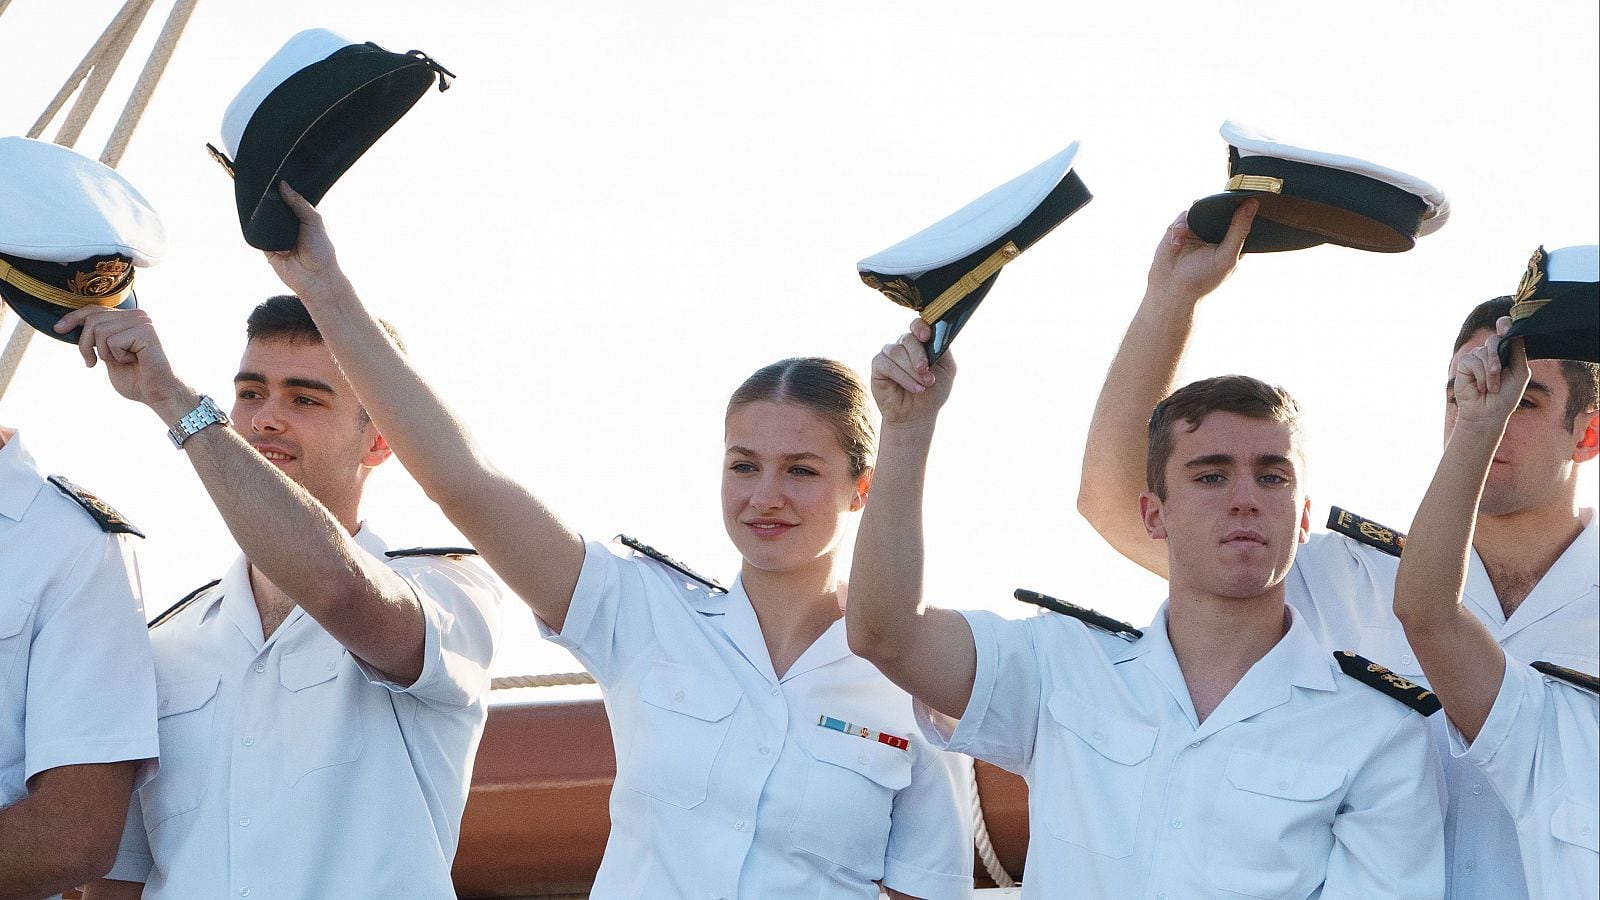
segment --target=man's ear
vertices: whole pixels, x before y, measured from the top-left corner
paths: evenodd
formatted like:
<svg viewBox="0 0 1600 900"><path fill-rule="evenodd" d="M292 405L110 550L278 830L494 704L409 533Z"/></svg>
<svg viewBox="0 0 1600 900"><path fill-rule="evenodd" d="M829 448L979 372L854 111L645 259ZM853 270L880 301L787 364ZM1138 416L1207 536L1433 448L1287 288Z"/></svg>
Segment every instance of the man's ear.
<svg viewBox="0 0 1600 900"><path fill-rule="evenodd" d="M1149 537L1156 540L1165 540L1167 536L1163 515L1162 502L1153 492L1146 491L1139 494L1140 515Z"/></svg>
<svg viewBox="0 0 1600 900"><path fill-rule="evenodd" d="M1303 506L1301 518L1297 530L1297 539L1298 543L1307 543L1311 532L1310 518L1311 500L1308 496L1303 499Z"/></svg>
<svg viewBox="0 0 1600 900"><path fill-rule="evenodd" d="M1580 417L1578 430L1579 436L1574 449L1573 460L1578 463L1586 462L1600 455L1600 411L1590 410L1585 417Z"/></svg>
<svg viewBox="0 0 1600 900"><path fill-rule="evenodd" d="M372 441L362 460L362 464L370 468L375 467L387 460L392 454L392 450L383 435L374 429Z"/></svg>
<svg viewBox="0 0 1600 900"><path fill-rule="evenodd" d="M856 493L850 504L849 509L853 512L861 510L865 506L870 490L875 469L869 467L856 479Z"/></svg>

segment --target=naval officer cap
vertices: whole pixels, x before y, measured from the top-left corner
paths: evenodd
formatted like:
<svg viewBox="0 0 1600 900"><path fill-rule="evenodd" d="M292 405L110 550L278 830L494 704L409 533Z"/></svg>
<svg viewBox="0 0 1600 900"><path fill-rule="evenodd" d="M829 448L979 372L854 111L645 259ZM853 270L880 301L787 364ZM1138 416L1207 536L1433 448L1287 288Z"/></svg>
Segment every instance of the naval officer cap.
<svg viewBox="0 0 1600 900"><path fill-rule="evenodd" d="M240 225L247 243L262 250L292 250L298 235L298 221L277 192L279 182L284 180L315 205L344 173L437 82L440 91L447 89L453 75L422 52L392 53L372 43L358 43L323 28L296 33L261 69L228 106L221 128L225 152L208 144L211 153L233 177Z"/></svg>
<svg viewBox="0 0 1600 900"><path fill-rule="evenodd" d="M1093 198L1073 168L1080 144L1075 141L1064 150L929 227L857 263L862 282L897 303L915 310L934 330L928 346L930 361L939 359L996 281L999 270Z"/></svg>
<svg viewBox="0 0 1600 900"><path fill-rule="evenodd" d="M1567 246L1547 253L1542 246L1531 257L1509 313L1513 321L1506 338L1521 337L1529 359L1565 359L1600 363L1600 245ZM1502 343L1502 355L1509 355L1509 341Z"/></svg>
<svg viewBox="0 0 1600 900"><path fill-rule="evenodd" d="M1272 252L1302 249L1325 243L1378 252L1400 252L1412 249L1417 238L1440 229L1449 217L1449 204L1441 190L1419 178L1365 160L1303 148L1274 139L1240 123L1227 120L1219 130L1229 145L1229 179L1223 192L1197 200L1188 212L1188 227L1205 241L1221 243L1236 208L1250 198L1260 203L1243 252Z"/></svg>
<svg viewBox="0 0 1600 900"><path fill-rule="evenodd" d="M128 309L138 306L133 288L135 269L156 263L166 251L162 222L138 190L114 169L69 149L47 142L14 136L0 138L0 295L28 325L54 338L75 343L79 329L64 335L54 333L53 325L71 311L89 306Z"/></svg>

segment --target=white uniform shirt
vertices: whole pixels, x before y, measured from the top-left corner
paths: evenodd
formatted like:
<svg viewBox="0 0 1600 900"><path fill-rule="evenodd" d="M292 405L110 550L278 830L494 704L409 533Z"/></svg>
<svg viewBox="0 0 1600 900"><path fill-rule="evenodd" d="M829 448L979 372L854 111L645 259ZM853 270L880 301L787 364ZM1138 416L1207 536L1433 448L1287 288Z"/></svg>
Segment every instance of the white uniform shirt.
<svg viewBox="0 0 1600 900"><path fill-rule="evenodd" d="M125 535L105 533L81 506L47 481L14 431L0 450L0 808L18 801L28 793L26 781L38 773L61 766L143 760L136 784L153 774L157 750L155 677L132 550Z"/></svg>
<svg viewBox="0 0 1600 900"><path fill-rule="evenodd" d="M389 565L411 585L425 610L424 669L415 683L402 689L361 663L298 606L265 641L243 556L220 582L151 633L157 667L162 765L156 778L137 792L111 879L146 882L145 898L454 897L450 874L475 753L486 717L498 590L476 564L429 556L389 560ZM386 545L367 527L354 538L359 546L381 558Z"/></svg>
<svg viewBox="0 0 1600 900"><path fill-rule="evenodd" d="M978 652L973 694L952 734L947 719L918 704L923 732L933 741L949 733L947 746L1023 775L1029 781L1029 843L1023 887L1024 897L1160 900L1224 897L1423 900L1443 895L1442 799L1438 765L1422 715L1345 674L1296 617L1285 637L1252 667L1203 723L1199 723L1167 633L1165 605L1141 638L1131 643L1060 614L1009 621L989 612L965 612Z"/></svg>
<svg viewBox="0 0 1600 900"><path fill-rule="evenodd" d="M1530 896L1541 898L1600 898L1600 697L1566 681L1548 677L1508 656L1502 686L1489 716L1470 749L1452 726L1452 754L1468 765L1475 767L1503 800L1516 823Z"/></svg>
<svg viewBox="0 0 1600 900"><path fill-rule="evenodd" d="M1300 549L1286 585L1287 598L1327 647L1355 651L1413 681L1427 683L1393 612L1393 588L1398 559L1337 534L1318 534ZM1508 655L1516 659L1549 661L1584 672L1595 672L1600 663L1600 547L1593 514L1585 528L1508 620L1477 553L1472 551L1462 602L1478 616ZM1478 769L1450 754L1446 715L1431 716L1435 745L1444 763L1448 801L1446 824L1447 894L1453 900L1519 900L1529 897L1524 884L1523 865L1516 852L1516 824Z"/></svg>
<svg viewBox="0 0 1600 900"><path fill-rule="evenodd" d="M591 541L561 633L541 632L576 655L602 686L619 769L610 801L611 832L592 898L877 898L877 882L921 898L961 898L971 893L972 842L964 760L935 750L916 736L910 697L848 649L843 620L834 623L780 678L776 678L754 610L740 584L719 595L644 556L621 559ZM907 750L817 725L823 715L910 740Z"/></svg>

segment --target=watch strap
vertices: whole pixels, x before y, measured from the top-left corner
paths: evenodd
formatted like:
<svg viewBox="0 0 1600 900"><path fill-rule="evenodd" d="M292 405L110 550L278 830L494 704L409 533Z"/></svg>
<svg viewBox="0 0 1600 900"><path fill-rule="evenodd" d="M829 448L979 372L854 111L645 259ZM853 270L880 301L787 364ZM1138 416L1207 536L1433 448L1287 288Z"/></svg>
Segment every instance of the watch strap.
<svg viewBox="0 0 1600 900"><path fill-rule="evenodd" d="M196 407L182 417L168 429L167 434L175 448L181 449L186 440L203 429L214 424L229 424L230 419L215 403L210 396L202 394Z"/></svg>

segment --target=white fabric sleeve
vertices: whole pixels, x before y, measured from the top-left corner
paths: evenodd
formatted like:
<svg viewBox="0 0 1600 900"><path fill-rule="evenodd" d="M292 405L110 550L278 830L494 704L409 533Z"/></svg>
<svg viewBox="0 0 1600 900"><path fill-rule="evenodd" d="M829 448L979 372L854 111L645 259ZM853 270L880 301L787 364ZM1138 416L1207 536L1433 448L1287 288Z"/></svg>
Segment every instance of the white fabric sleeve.
<svg viewBox="0 0 1600 900"><path fill-rule="evenodd" d="M584 560L561 631L557 632L535 618L541 636L570 651L602 686L609 684L613 675L653 636L650 588L656 583L635 560L619 558L598 541L586 541Z"/></svg>
<svg viewBox="0 0 1600 900"><path fill-rule="evenodd" d="M933 750L922 768L913 772L911 784L895 795L882 885L924 900L962 900L970 895L972 888L973 846L971 800L967 768L972 764L966 756Z"/></svg>
<svg viewBox="0 0 1600 900"><path fill-rule="evenodd" d="M98 533L71 563L69 579L42 599L29 654L25 722L25 779L58 766L143 760L134 784L141 785L155 774L154 758L158 755L155 674L132 549L122 537Z"/></svg>
<svg viewBox="0 0 1600 900"><path fill-rule="evenodd" d="M358 664L369 681L440 708L459 709L480 700L488 692L500 598L498 584L475 563L439 557L405 557L390 561L392 569L408 582L422 609L424 621L423 670L411 685L400 686L357 658Z"/></svg>
<svg viewBox="0 0 1600 900"><path fill-rule="evenodd" d="M1537 799L1534 783L1535 761L1543 738L1541 724L1544 714L1546 696L1542 675L1505 654L1503 681L1489 714L1474 741L1469 745L1452 722L1448 727L1451 754L1483 770L1513 817L1526 814Z"/></svg>
<svg viewBox="0 0 1600 900"><path fill-rule="evenodd" d="M1008 620L988 611L966 611L962 613L972 632L977 659L973 688L966 710L951 734L945 731L949 720L917 701L915 712L921 732L937 748L968 754L1020 775L1031 765L1042 704L1040 668L1034 642L1034 623L1038 619Z"/></svg>

